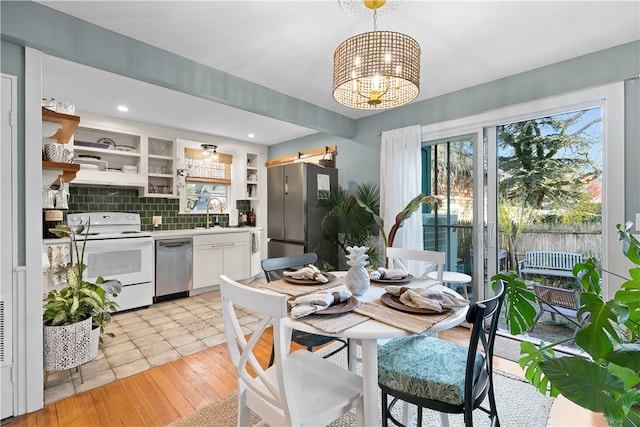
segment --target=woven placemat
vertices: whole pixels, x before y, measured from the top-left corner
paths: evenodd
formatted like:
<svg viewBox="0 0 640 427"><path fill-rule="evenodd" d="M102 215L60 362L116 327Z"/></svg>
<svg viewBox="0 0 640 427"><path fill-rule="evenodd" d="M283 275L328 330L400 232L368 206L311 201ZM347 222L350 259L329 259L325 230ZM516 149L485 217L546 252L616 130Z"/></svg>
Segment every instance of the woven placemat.
<svg viewBox="0 0 640 427"><path fill-rule="evenodd" d="M318 329L327 333L334 334L352 327L364 322L368 321L370 317L350 312L349 313L330 315L322 316L324 315L313 315L298 319L300 321L310 325Z"/></svg>
<svg viewBox="0 0 640 427"><path fill-rule="evenodd" d="M450 316L452 312L435 315L413 315L408 313L404 313L388 307L373 303L361 302L355 310L355 312L395 327L406 330L415 334L421 334L428 330L436 324Z"/></svg>
<svg viewBox="0 0 640 427"><path fill-rule="evenodd" d="M320 282L317 286L315 285L301 285L289 283L283 280L280 280L267 283L262 283L257 287L264 289L268 289L278 293L285 294L293 296L297 296L308 293L316 291L328 289L335 286L333 282L327 285L322 285Z"/></svg>

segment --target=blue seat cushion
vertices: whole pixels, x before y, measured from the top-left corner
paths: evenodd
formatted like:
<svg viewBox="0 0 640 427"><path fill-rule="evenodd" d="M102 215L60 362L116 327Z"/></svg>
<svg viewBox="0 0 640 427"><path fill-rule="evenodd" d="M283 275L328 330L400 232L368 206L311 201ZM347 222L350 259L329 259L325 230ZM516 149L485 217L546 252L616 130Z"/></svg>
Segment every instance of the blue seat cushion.
<svg viewBox="0 0 640 427"><path fill-rule="evenodd" d="M467 353L467 347L431 336L419 336L394 339L378 349L378 380L380 384L395 390L426 399L434 400L460 406L464 401L464 389ZM483 356L479 353L475 357L474 369L475 379L481 371L483 360Z"/></svg>

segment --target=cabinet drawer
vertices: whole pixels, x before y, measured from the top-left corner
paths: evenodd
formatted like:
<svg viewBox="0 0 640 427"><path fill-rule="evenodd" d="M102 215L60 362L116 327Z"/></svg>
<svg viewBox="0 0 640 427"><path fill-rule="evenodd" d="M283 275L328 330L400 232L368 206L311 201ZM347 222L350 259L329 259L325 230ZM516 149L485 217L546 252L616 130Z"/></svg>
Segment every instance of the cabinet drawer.
<svg viewBox="0 0 640 427"><path fill-rule="evenodd" d="M240 243L249 242L249 232L236 232L232 233L216 233L201 235L193 235L193 246L202 245L220 244L229 243Z"/></svg>

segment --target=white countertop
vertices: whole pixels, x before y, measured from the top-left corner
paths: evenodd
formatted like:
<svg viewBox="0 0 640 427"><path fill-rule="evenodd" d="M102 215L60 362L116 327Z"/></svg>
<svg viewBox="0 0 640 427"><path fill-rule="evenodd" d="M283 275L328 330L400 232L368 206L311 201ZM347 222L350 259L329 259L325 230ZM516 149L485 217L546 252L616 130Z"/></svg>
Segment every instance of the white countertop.
<svg viewBox="0 0 640 427"><path fill-rule="evenodd" d="M213 227L208 229L203 228L193 229L170 230L152 231L153 239L157 239L185 237L190 237L195 235L212 234L217 234L236 233L256 231L261 231L262 227Z"/></svg>

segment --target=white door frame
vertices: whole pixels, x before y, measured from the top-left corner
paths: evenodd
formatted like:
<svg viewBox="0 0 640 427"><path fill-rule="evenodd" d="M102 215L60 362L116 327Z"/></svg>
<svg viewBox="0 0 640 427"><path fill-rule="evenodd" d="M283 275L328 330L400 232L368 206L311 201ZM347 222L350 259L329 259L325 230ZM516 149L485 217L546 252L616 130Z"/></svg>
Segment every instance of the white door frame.
<svg viewBox="0 0 640 427"><path fill-rule="evenodd" d="M0 146L0 223L4 225L0 228L0 300L2 304L2 336L3 356L1 362L1 398L0 403L2 419L12 416L16 413L16 384L14 380L15 342L17 337L14 319L16 312L16 283L13 272L17 264L16 207L15 175L16 171L17 135L17 76L2 74L2 135Z"/></svg>

